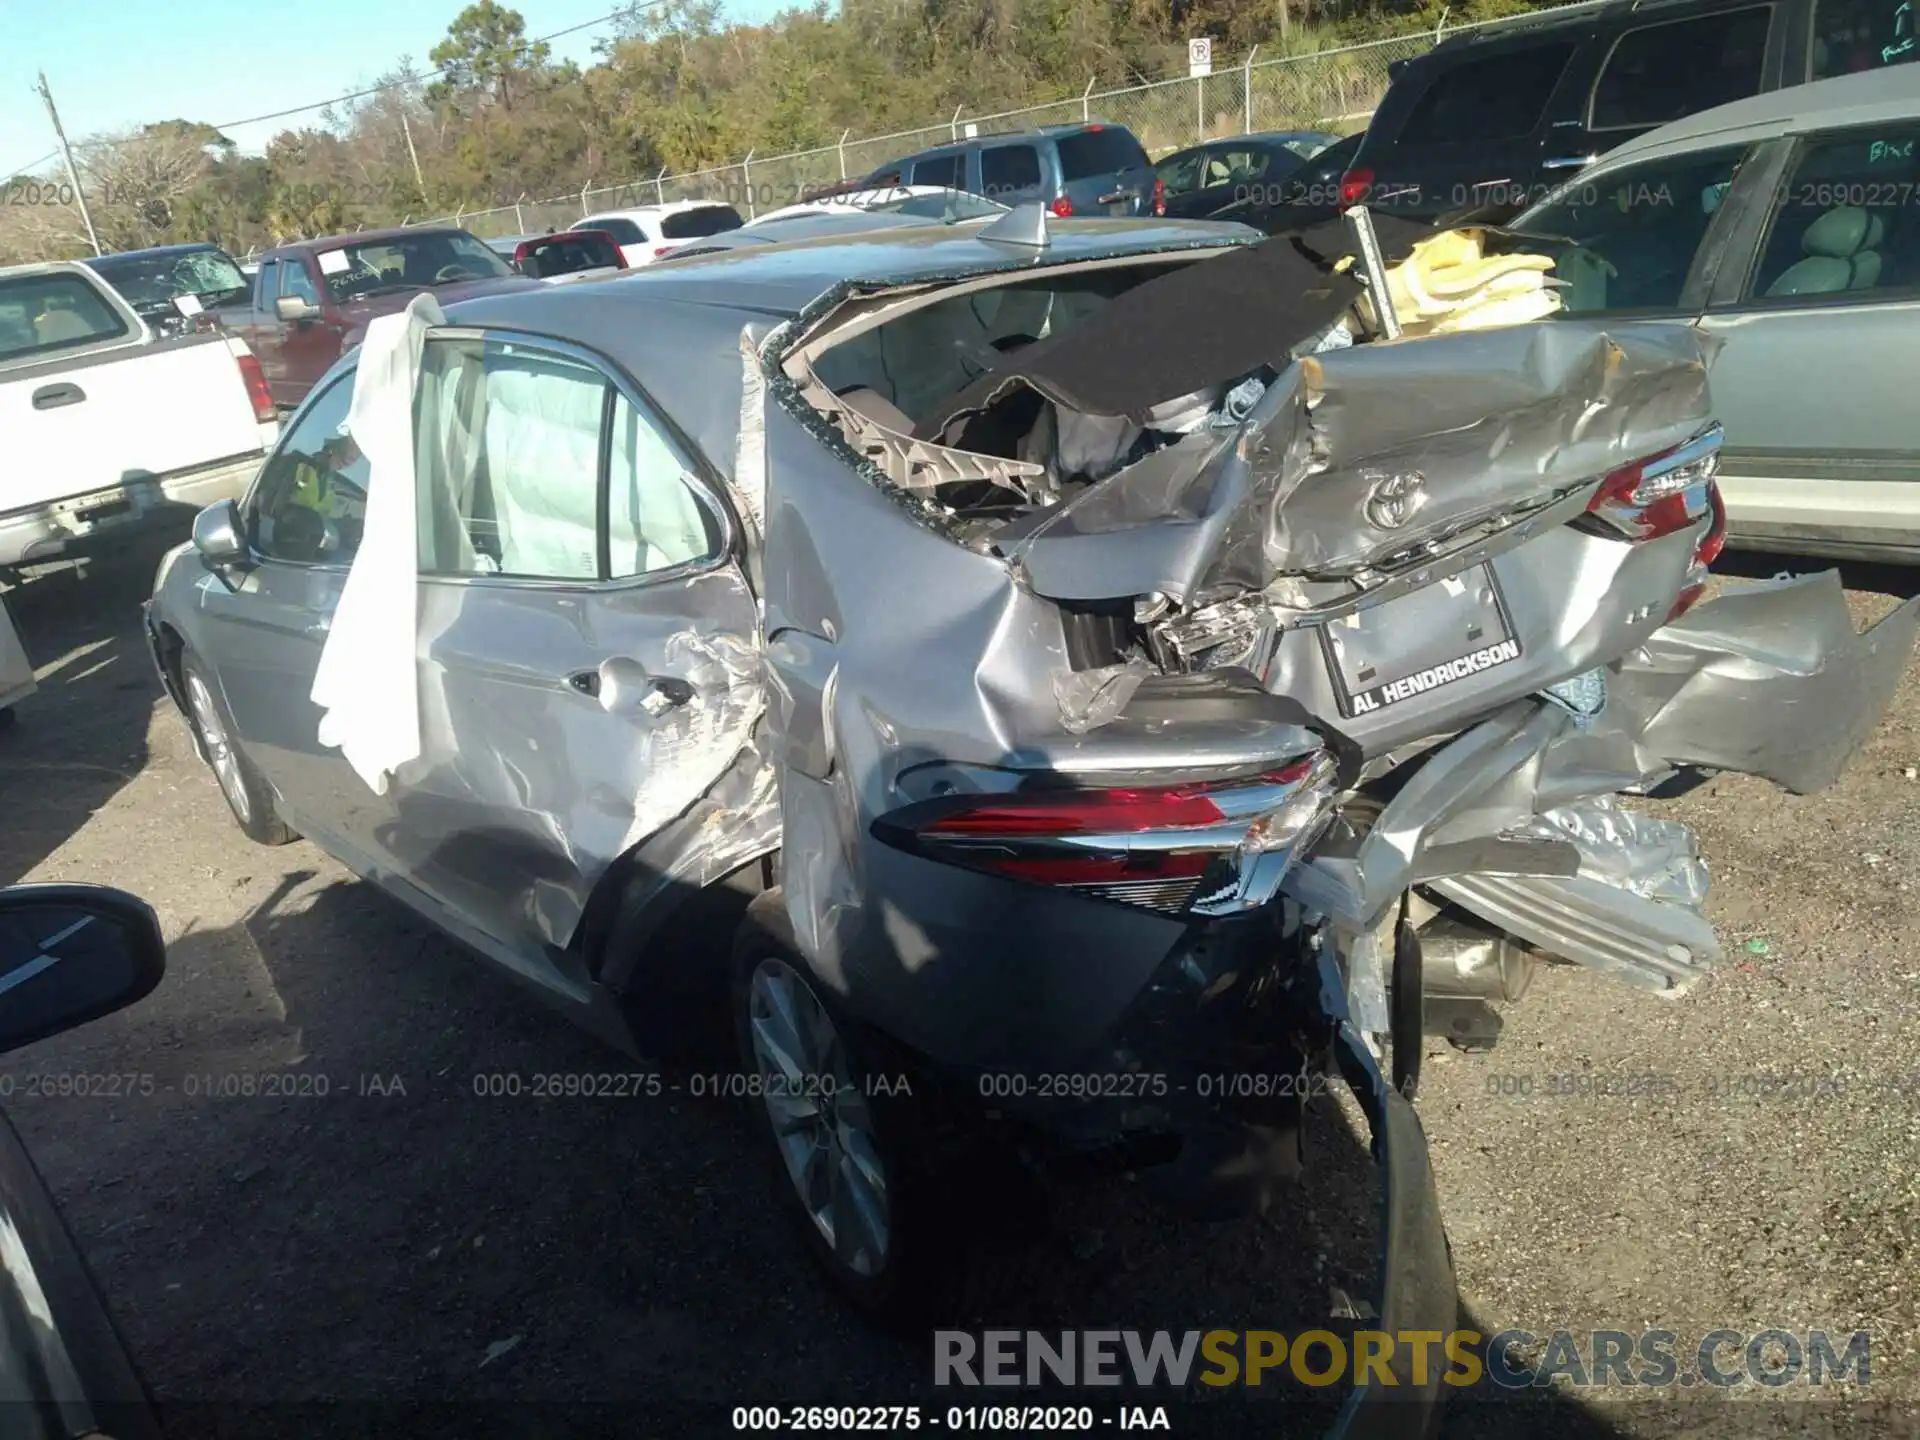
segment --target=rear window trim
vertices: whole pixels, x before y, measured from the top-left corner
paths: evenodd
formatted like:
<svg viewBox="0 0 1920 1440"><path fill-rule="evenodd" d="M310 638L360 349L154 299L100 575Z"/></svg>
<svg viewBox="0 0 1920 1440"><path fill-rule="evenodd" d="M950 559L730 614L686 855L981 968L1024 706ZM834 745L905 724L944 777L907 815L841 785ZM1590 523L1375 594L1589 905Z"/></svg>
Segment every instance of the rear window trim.
<svg viewBox="0 0 1920 1440"><path fill-rule="evenodd" d="M1752 3L1724 5L1670 18L1623 26L1614 36L1594 72L1580 117L1588 134L1617 134L1630 131L1647 132L1678 121L1640 122L1602 126L1593 123L1599 88L1619 48L1628 37L1646 31L1761 10L1768 12L1767 31L1760 55L1760 88L1754 94L1765 93L1768 58L1779 37L1775 24L1779 7L1778 0L1752 0ZM1810 42L1813 19L1810 5L1808 22ZM1685 119L1704 112L1704 108L1678 118ZM1807 65L1810 74L1812 59L1809 43Z"/></svg>

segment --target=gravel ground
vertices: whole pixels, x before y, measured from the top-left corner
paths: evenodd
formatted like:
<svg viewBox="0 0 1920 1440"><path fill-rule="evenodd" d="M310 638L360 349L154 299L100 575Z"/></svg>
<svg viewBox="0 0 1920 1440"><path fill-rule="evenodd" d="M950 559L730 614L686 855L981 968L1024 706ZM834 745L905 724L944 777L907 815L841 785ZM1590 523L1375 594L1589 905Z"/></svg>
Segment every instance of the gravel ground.
<svg viewBox="0 0 1920 1440"><path fill-rule="evenodd" d="M169 978L146 1003L0 1063L0 1095L45 1173L177 1435L537 1434L719 1434L736 1403L947 1403L931 1388L927 1346L871 1334L829 1301L771 1208L759 1157L738 1111L670 1088L655 1098L547 1101L477 1096L476 1075L598 1073L632 1068L306 844L260 849L240 837L150 671L136 620L149 556L86 576L49 576L7 597L43 681L0 743L0 881L95 880L141 892L160 909L171 944ZM1469 1323L1484 1331L1669 1327L1689 1346L1711 1328L1872 1331L1871 1384L1610 1401L1555 1390L1453 1407L1449 1435L1911 1434L1919 1421L1915 1236L1920 1233L1920 983L1915 678L1911 672L1892 713L1836 789L1797 799L1750 778L1724 777L1663 808L1696 827L1716 872L1712 911L1732 954L1691 996L1662 1003L1569 968L1543 971L1491 1055L1432 1052L1421 1096ZM1309 1183L1280 1218L1204 1227L1171 1221L1115 1182L1074 1198L1072 1226L1040 1248L1006 1325L1294 1328L1324 1319L1331 1287L1366 1289L1372 1173L1338 1109L1315 1118ZM1175 1434L1313 1433L1323 1415L1300 1403L1175 1409ZM80 1098L33 1093L55 1075L145 1075L138 1093ZM1858 619L1883 615L1912 584L1898 572L1849 576ZM303 1094L208 1096L196 1076L302 1076Z"/></svg>

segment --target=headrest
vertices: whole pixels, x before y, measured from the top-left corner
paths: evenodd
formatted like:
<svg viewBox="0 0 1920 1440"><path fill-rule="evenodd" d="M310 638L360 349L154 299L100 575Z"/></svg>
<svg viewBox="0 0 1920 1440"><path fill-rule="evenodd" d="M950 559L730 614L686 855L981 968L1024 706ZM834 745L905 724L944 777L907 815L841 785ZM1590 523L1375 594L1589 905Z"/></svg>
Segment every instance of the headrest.
<svg viewBox="0 0 1920 1440"><path fill-rule="evenodd" d="M1874 246L1881 237L1883 226L1879 218L1856 206L1841 206L1827 211L1812 222L1803 234L1802 247L1809 255L1845 259L1859 251Z"/></svg>

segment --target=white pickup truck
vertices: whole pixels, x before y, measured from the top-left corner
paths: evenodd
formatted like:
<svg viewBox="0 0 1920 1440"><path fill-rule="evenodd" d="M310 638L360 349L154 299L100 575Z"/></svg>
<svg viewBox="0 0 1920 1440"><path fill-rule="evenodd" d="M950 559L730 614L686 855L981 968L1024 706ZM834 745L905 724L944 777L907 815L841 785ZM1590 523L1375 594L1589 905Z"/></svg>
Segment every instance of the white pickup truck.
<svg viewBox="0 0 1920 1440"><path fill-rule="evenodd" d="M198 508L243 493L278 433L276 413L259 364L241 339L210 328L160 340L118 294L82 264L56 262L0 269L0 580L30 567L117 543L143 530L177 525L183 534Z"/></svg>

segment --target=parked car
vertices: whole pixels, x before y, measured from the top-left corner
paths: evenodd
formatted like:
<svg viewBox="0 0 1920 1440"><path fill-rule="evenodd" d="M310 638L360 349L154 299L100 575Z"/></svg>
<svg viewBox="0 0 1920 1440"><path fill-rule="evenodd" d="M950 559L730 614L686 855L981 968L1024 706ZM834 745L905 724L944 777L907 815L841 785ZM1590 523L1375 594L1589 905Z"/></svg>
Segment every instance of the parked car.
<svg viewBox="0 0 1920 1440"><path fill-rule="evenodd" d="M0 463L0 576L173 524L183 531L193 513L214 500L241 495L277 434L277 419L260 363L242 339L213 331L159 341L145 321L89 265L61 262L0 269L0 433L6 440Z"/></svg>
<svg viewBox="0 0 1920 1440"><path fill-rule="evenodd" d="M672 252L679 245L739 228L744 220L732 205L706 201L682 201L601 212L581 218L575 228L600 230L611 236L620 248L622 258L629 268L644 266Z"/></svg>
<svg viewBox="0 0 1920 1440"><path fill-rule="evenodd" d="M1012 206L1036 198L1046 203L1055 216L1136 216L1152 213L1154 174L1143 147L1126 126L1102 122L1050 126L1028 131L994 134L929 148L877 168L857 184L868 189L906 184L968 191Z"/></svg>
<svg viewBox="0 0 1920 1440"><path fill-rule="evenodd" d="M1538 201L1565 179L1615 148L1662 125L1758 93L1913 60L1919 54L1908 0L1609 0L1484 26L1444 41L1424 55L1398 63L1347 179L1347 198L1410 215L1434 215L1496 205L1507 217Z"/></svg>
<svg viewBox="0 0 1920 1440"><path fill-rule="evenodd" d="M0 1115L0 1231L6 1235L5 1265L0 1267L0 1308L16 1320L0 1332L0 1366L7 1375L8 1433L29 1440L70 1440L108 1435L120 1440L158 1440L162 1432L150 1394L52 1197L12 1123ZM165 943L153 909L129 894L95 885L62 884L0 888L0 1052L9 1052L134 1004L155 990L165 973Z"/></svg>
<svg viewBox="0 0 1920 1440"><path fill-rule="evenodd" d="M228 253L211 243L163 246L82 259L120 293L157 335L170 335L194 329L200 315L246 302L251 283Z"/></svg>
<svg viewBox="0 0 1920 1440"><path fill-rule="evenodd" d="M0 595L0 727L9 726L17 720L15 705L35 692L37 685L34 669L14 626L4 600Z"/></svg>
<svg viewBox="0 0 1920 1440"><path fill-rule="evenodd" d="M1213 141L1176 152L1155 163L1155 212L1185 218L1208 218L1232 200L1244 200L1257 189L1264 197L1277 196L1278 189L1307 163L1337 143L1341 137L1321 132L1259 132Z"/></svg>
<svg viewBox="0 0 1920 1440"><path fill-rule="evenodd" d="M586 228L489 242L494 248L510 255L510 262L519 274L551 283L612 275L628 268L619 247L607 232Z"/></svg>
<svg viewBox="0 0 1920 1440"><path fill-rule="evenodd" d="M1623 146L1511 222L1530 248L1543 236L1564 238L1556 266L1567 314L1632 320L1690 320L1721 344L1710 381L1727 437L1719 469L1733 542L1749 549L1920 562L1920 432L1912 422L1912 377L1920 360L1920 157L1920 68L1901 65L1756 97L1694 116Z"/></svg>
<svg viewBox="0 0 1920 1440"><path fill-rule="evenodd" d="M861 475L941 453L963 481L989 463L897 433L866 461L781 408L855 405L900 425L980 375L983 360L1069 326L1139 280L1258 240L1242 227L1150 221L1061 223L1043 248L969 226L913 229L670 262L610 285L548 287L463 301L424 342L416 419L429 504L418 525L423 755L375 796L340 750L321 745L310 695L365 528L369 464L345 429L364 346L316 386L244 503L211 507L159 572L145 620L157 667L244 833L269 844L304 835L501 965L593 1031L640 1055L658 1055L685 1023L666 999L694 973L733 974L744 1062L769 1097L767 1157L806 1244L859 1307L880 1315L938 1303L962 1246L953 1227L1006 1200L1002 1165L973 1132L977 1073L1081 1063L1120 1027L1184 926L1161 911L959 870L860 835L816 832L828 766L817 720L828 652L795 627L841 626L788 582L831 573L864 632L886 612L930 617L910 648L930 658L949 615L1021 635L1061 634L1052 601L1030 614L1017 592L918 609L887 589L928 565L1004 585L1006 567L927 529ZM790 379L743 434L742 329L789 321L859 281L943 290L966 278L992 286L819 362L823 374L890 366L889 392L842 400ZM1386 1328L1452 1323L1452 1287L1418 1126L1401 1100L1366 1090L1393 1198L1386 1229L1401 1261L1377 1299ZM829 934L783 917L818 900L812 849L852 845L881 887L908 870L959 885L913 891L898 957L846 954L847 980L821 978L805 955L839 954ZM951 664L896 672L920 710L894 752L911 792L942 793L949 761L918 738L955 720L981 661L950 639ZM833 1035L869 1039L796 1058L831 1086L848 1063L839 1142L802 1112L823 1093L782 1087L780 1049ZM1007 1098L1070 1151L1133 1111L1130 1099L1059 1115ZM761 605L802 608L766 622L770 657L802 699L791 729L766 711ZM807 528L857 541L874 563L811 565L808 541L780 517L807 513ZM1211 738L1250 761L1249 738L1294 731L1228 703ZM1202 753L1174 747L1153 760L1135 746L1135 764L1190 773ZM845 920L887 901L884 890L838 907ZM768 458L760 478L736 459L758 443ZM919 935L954 957L928 966ZM970 939L997 957L961 960Z"/></svg>
<svg viewBox="0 0 1920 1440"><path fill-rule="evenodd" d="M274 404L285 409L298 403L339 356L348 337L374 317L403 309L414 294L431 289L446 302L495 288L525 288L538 283L515 274L510 265L483 242L462 229L420 227L366 231L297 242L265 252L247 303L217 312L221 324L247 341L263 367Z"/></svg>
<svg viewBox="0 0 1920 1440"><path fill-rule="evenodd" d="M1278 184L1256 184L1235 187L1222 205L1204 218L1243 223L1269 234L1322 224L1339 215L1343 203L1342 182L1359 149L1364 134L1357 133L1338 141L1301 165Z"/></svg>
<svg viewBox="0 0 1920 1440"><path fill-rule="evenodd" d="M745 229L763 229L802 216L839 215L851 213L892 215L910 219L948 223L955 221L998 216L1007 212L1008 206L982 196L940 186L903 184L874 187L841 188L817 193L812 198L762 214L746 223Z"/></svg>

